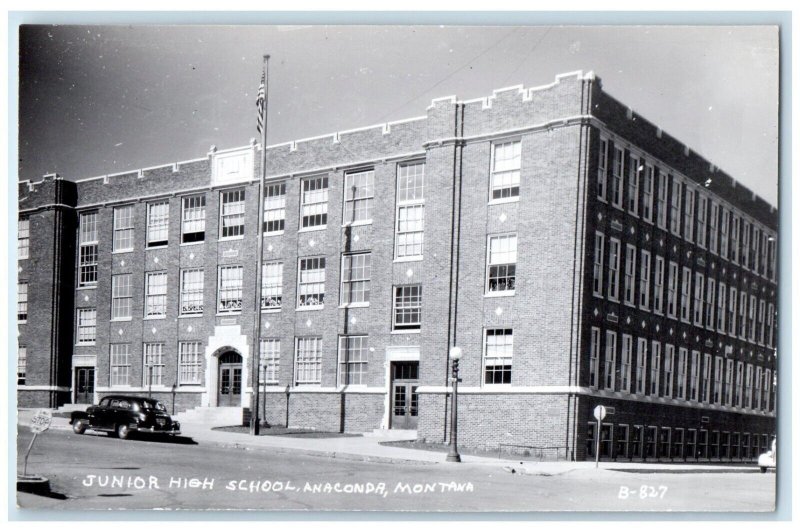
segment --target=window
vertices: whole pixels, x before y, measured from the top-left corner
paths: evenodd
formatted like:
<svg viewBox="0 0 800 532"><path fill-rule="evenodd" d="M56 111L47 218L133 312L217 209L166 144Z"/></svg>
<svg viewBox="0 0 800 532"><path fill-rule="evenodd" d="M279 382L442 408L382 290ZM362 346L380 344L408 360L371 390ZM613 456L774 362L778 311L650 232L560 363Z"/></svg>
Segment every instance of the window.
<svg viewBox="0 0 800 532"><path fill-rule="evenodd" d="M28 281L18 283L17 314L17 318L18 322L23 323L27 322L28 312Z"/></svg>
<svg viewBox="0 0 800 532"><path fill-rule="evenodd" d="M283 263L278 261L267 262L262 265L262 275L261 306L262 309L280 309L282 304Z"/></svg>
<svg viewBox="0 0 800 532"><path fill-rule="evenodd" d="M768 255L767 259L768 263L767 273L769 280L776 281L776 236L771 234L768 238Z"/></svg>
<svg viewBox="0 0 800 532"><path fill-rule="evenodd" d="M691 362L689 378L689 399L692 401L699 401L700 369L700 353L697 351L692 351L691 356Z"/></svg>
<svg viewBox="0 0 800 532"><path fill-rule="evenodd" d="M717 331L721 333L726 333L726 299L727 289L725 283L720 282L718 286L717 309Z"/></svg>
<svg viewBox="0 0 800 532"><path fill-rule="evenodd" d="M625 270L624 303L630 305L636 305L635 292L635 280L636 258L636 247L627 243L626 249Z"/></svg>
<svg viewBox="0 0 800 532"><path fill-rule="evenodd" d="M723 358L720 356L715 357L714 377L713 400L714 404L721 404L723 393Z"/></svg>
<svg viewBox="0 0 800 532"><path fill-rule="evenodd" d="M691 316L690 316L691 272L689 268L683 267L683 276L681 286L681 320L685 322L690 323Z"/></svg>
<svg viewBox="0 0 800 532"><path fill-rule="evenodd" d="M596 231L595 238L593 277L593 293L595 296L602 297L603 273L605 234Z"/></svg>
<svg viewBox="0 0 800 532"><path fill-rule="evenodd" d="M612 205L620 209L623 209L623 183L624 161L624 150L618 147L614 147L614 157L610 192Z"/></svg>
<svg viewBox="0 0 800 532"><path fill-rule="evenodd" d="M659 169L658 178L657 214L657 224L659 228L666 230L667 228L667 203L668 181L668 174L660 170Z"/></svg>
<svg viewBox="0 0 800 532"><path fill-rule="evenodd" d="M614 237L609 240L609 253L608 298L613 301L618 301L619 291L619 276L620 254L620 241Z"/></svg>
<svg viewBox="0 0 800 532"><path fill-rule="evenodd" d="M706 308L705 313L705 323L707 329L713 330L715 326L715 318L714 314L715 308L716 280L708 276L707 281L707 287L705 297Z"/></svg>
<svg viewBox="0 0 800 532"><path fill-rule="evenodd" d="M132 315L131 307L132 305L132 274L120 274L112 276L112 293L111 320L122 319L130 319Z"/></svg>
<svg viewBox="0 0 800 532"><path fill-rule="evenodd" d="M747 301L748 303L747 293L743 291L740 292L739 309L739 336L742 340L746 338L747 328Z"/></svg>
<svg viewBox="0 0 800 532"><path fill-rule="evenodd" d="M624 392L631 392L631 366L633 363L633 338L628 334L622 334L622 360L620 366L620 390Z"/></svg>
<svg viewBox="0 0 800 532"><path fill-rule="evenodd" d="M704 248L706 247L707 224L708 198L703 194L698 192L697 195L698 200L697 223L697 229L696 242L699 247Z"/></svg>
<svg viewBox="0 0 800 532"><path fill-rule="evenodd" d="M264 207L263 232L270 234L279 234L283 232L285 228L286 206L286 182L268 184L265 188Z"/></svg>
<svg viewBox="0 0 800 532"><path fill-rule="evenodd" d="M613 391L616 389L616 366L617 336L615 331L606 331L606 347L604 371L604 388Z"/></svg>
<svg viewBox="0 0 800 532"><path fill-rule="evenodd" d="M325 285L325 258L322 257L300 259L299 264L298 289L298 307L320 307L324 305Z"/></svg>
<svg viewBox="0 0 800 532"><path fill-rule="evenodd" d="M678 351L677 374L677 398L682 399L686 399L687 378L688 362L688 349L681 347Z"/></svg>
<svg viewBox="0 0 800 532"><path fill-rule="evenodd" d="M190 269L181 271L180 304L180 315L191 315L202 314L204 309L204 269Z"/></svg>
<svg viewBox="0 0 800 532"><path fill-rule="evenodd" d="M110 344L110 386L128 386L130 382L131 357L130 356L130 344Z"/></svg>
<svg viewBox="0 0 800 532"><path fill-rule="evenodd" d="M628 183L628 211L635 216L638 216L639 183L639 175L644 169L644 167L639 165L639 159L632 155L629 160Z"/></svg>
<svg viewBox="0 0 800 532"><path fill-rule="evenodd" d="M756 341L756 321L757 303L757 299L754 295L750 295L749 301L748 314L748 321L747 319L748 327L747 334L749 341L754 342Z"/></svg>
<svg viewBox="0 0 800 532"><path fill-rule="evenodd" d="M400 258L421 257L423 253L424 227L424 180L425 164L420 162L398 166L397 187L396 242L395 257Z"/></svg>
<svg viewBox="0 0 800 532"><path fill-rule="evenodd" d="M169 223L169 202L165 200L157 203L151 203L147 205L147 246L151 247L167 245L168 241Z"/></svg>
<svg viewBox="0 0 800 532"><path fill-rule="evenodd" d="M654 173L654 167L649 164L645 164L644 182L642 204L642 215L644 220L649 223L653 223L653 199L655 178Z"/></svg>
<svg viewBox="0 0 800 532"><path fill-rule="evenodd" d="M709 220L709 251L715 254L717 254L719 213L719 205L715 201L711 200L711 212Z"/></svg>
<svg viewBox="0 0 800 532"><path fill-rule="evenodd" d="M368 359L368 336L339 336L339 361L338 382L340 386L355 385L366 385L366 379Z"/></svg>
<svg viewBox="0 0 800 532"><path fill-rule="evenodd" d="M750 409L753 408L753 365L748 363L746 367L745 382L745 389L744 408Z"/></svg>
<svg viewBox="0 0 800 532"><path fill-rule="evenodd" d="M316 177L310 178L302 180L301 203L301 213L302 219L301 228L325 227L327 223L328 201L328 179L325 175Z"/></svg>
<svg viewBox="0 0 800 532"><path fill-rule="evenodd" d="M201 353L201 342L180 342L179 347L179 384L184 385L197 385L202 384L202 373L203 357Z"/></svg>
<svg viewBox="0 0 800 532"><path fill-rule="evenodd" d="M637 359L636 368L635 393L643 396L646 392L647 360L647 339L643 338L638 338L637 343Z"/></svg>
<svg viewBox="0 0 800 532"><path fill-rule="evenodd" d="M652 341L651 348L650 380L649 395L654 397L659 395L660 374L661 366L661 344L657 341Z"/></svg>
<svg viewBox="0 0 800 532"><path fill-rule="evenodd" d="M702 401L707 404L711 402L711 354L705 353L703 357L702 378Z"/></svg>
<svg viewBox="0 0 800 532"><path fill-rule="evenodd" d="M754 389L753 400L753 409L759 410L761 409L762 393L762 386L763 378L762 369L759 365L755 369Z"/></svg>
<svg viewBox="0 0 800 532"><path fill-rule="evenodd" d="M705 281L703 273L695 272L694 289L694 324L701 327L703 326L704 294Z"/></svg>
<svg viewBox="0 0 800 532"><path fill-rule="evenodd" d="M235 238L243 236L244 232L245 216L245 190L241 189L239 190L223 191L221 194L221 206L220 215L221 219L220 224L221 230L220 234L221 238Z"/></svg>
<svg viewBox="0 0 800 532"><path fill-rule="evenodd" d="M735 396L735 407L742 407L743 391L743 383L744 363L740 361L736 363L736 383L734 392Z"/></svg>
<svg viewBox="0 0 800 532"><path fill-rule="evenodd" d="M734 385L733 376L734 361L730 359L726 360L725 384L725 404L729 406L733 406L733 383Z"/></svg>
<svg viewBox="0 0 800 532"><path fill-rule="evenodd" d="M640 278L639 281L640 286L639 293L639 307L646 310L649 309L650 285L650 252L645 250L641 250Z"/></svg>
<svg viewBox="0 0 800 532"><path fill-rule="evenodd" d="M17 385L26 385L27 354L27 346L18 346L17 373Z"/></svg>
<svg viewBox="0 0 800 532"><path fill-rule="evenodd" d="M372 222L372 216L374 192L374 170L355 172L345 174L345 187L344 196L345 200L344 211L344 223L368 222Z"/></svg>
<svg viewBox="0 0 800 532"><path fill-rule="evenodd" d="M599 367L601 334L600 329L592 326L590 336L590 349L589 372L589 386L594 389L598 388Z"/></svg>
<svg viewBox="0 0 800 532"><path fill-rule="evenodd" d="M695 207L694 203L695 195L695 191L687 186L685 186L684 218L684 236L686 240L691 242L693 240Z"/></svg>
<svg viewBox="0 0 800 532"><path fill-rule="evenodd" d="M484 360L484 384L511 384L512 359L513 351L513 333L512 329L487 329L485 337Z"/></svg>
<svg viewBox="0 0 800 532"><path fill-rule="evenodd" d="M519 195L521 160L521 140L516 140L511 142L493 143L492 150L491 193L490 201L518 197Z"/></svg>
<svg viewBox="0 0 800 532"><path fill-rule="evenodd" d="M321 384L321 344L322 340L319 336L309 338L296 338L296 344L295 367L295 384L299 385L304 384Z"/></svg>
<svg viewBox="0 0 800 532"><path fill-rule="evenodd" d="M665 344L664 373L664 388L663 393L664 397L671 398L674 396L673 390L674 380L674 353L675 349L673 345L669 344Z"/></svg>
<svg viewBox="0 0 800 532"><path fill-rule="evenodd" d="M371 259L371 253L346 254L342 256L341 302L342 305L369 303L370 297Z"/></svg>
<svg viewBox="0 0 800 532"><path fill-rule="evenodd" d="M262 384L278 384L279 380L280 349L280 339L274 338L260 340L260 378L259 382Z"/></svg>
<svg viewBox="0 0 800 532"><path fill-rule="evenodd" d="M766 320L767 324L767 332L766 343L768 347L775 347L774 338L774 329L775 317L774 304L769 302L768 307L767 316Z"/></svg>
<svg viewBox="0 0 800 532"><path fill-rule="evenodd" d="M663 302L664 280L664 258L660 256L655 256L655 263L654 289L653 300L653 309L655 313L661 315L663 312Z"/></svg>
<svg viewBox="0 0 800 532"><path fill-rule="evenodd" d="M146 274L145 291L145 318L166 317L167 291L167 272L151 272Z"/></svg>
<svg viewBox="0 0 800 532"><path fill-rule="evenodd" d="M681 211L680 207L681 203L681 193L682 185L679 179L678 180L674 175L672 179L670 212L670 230L675 235L680 236L681 221L680 217Z"/></svg>
<svg viewBox="0 0 800 532"><path fill-rule="evenodd" d="M20 218L18 221L18 244L17 248L18 254L18 259L20 260L29 258L30 237L30 222L29 218Z"/></svg>
<svg viewBox="0 0 800 532"><path fill-rule="evenodd" d="M243 266L221 266L219 269L218 294L218 312L222 313L239 312L242 310L243 270Z"/></svg>
<svg viewBox="0 0 800 532"><path fill-rule="evenodd" d="M728 257L728 243L730 212L722 206L721 211L720 242L720 256L726 260ZM738 226L738 224L734 224L734 226Z"/></svg>
<svg viewBox="0 0 800 532"><path fill-rule="evenodd" d="M605 202L606 198L607 169L608 165L608 141L605 137L600 137L599 158L598 162L597 185L597 198Z"/></svg>
<svg viewBox="0 0 800 532"><path fill-rule="evenodd" d="M729 304L727 320L728 322L728 333L731 337L736 335L736 321L737 293L737 289L731 285L730 290Z"/></svg>
<svg viewBox="0 0 800 532"><path fill-rule="evenodd" d="M422 302L422 289L421 285L395 286L393 314L393 330L419 330L421 326Z"/></svg>
<svg viewBox="0 0 800 532"><path fill-rule="evenodd" d="M489 293L513 293L515 289L515 275L517 256L517 237L515 233L509 235L493 236L489 238L489 242L487 288Z"/></svg>
<svg viewBox="0 0 800 532"><path fill-rule="evenodd" d="M134 246L134 205L127 205L113 208L113 252L132 251Z"/></svg>
<svg viewBox="0 0 800 532"><path fill-rule="evenodd" d="M670 261L669 264L669 268L667 290L667 316L674 319L677 317L677 294L678 272L678 267L677 263Z"/></svg>
<svg viewBox="0 0 800 532"><path fill-rule="evenodd" d="M149 385L159 386L163 385L164 364L163 351L164 344L160 343L146 343L144 346L144 386L151 386Z"/></svg>
<svg viewBox="0 0 800 532"><path fill-rule="evenodd" d="M740 242L740 225L741 221L739 217L732 213L730 214L730 236L729 243L730 241L729 255L731 261L738 264L740 255L739 256Z"/></svg>
<svg viewBox="0 0 800 532"><path fill-rule="evenodd" d="M97 284L98 274L98 245L97 212L80 213L79 230L79 274L78 283L79 287L93 286Z"/></svg>
<svg viewBox="0 0 800 532"><path fill-rule="evenodd" d="M760 275L766 278L768 274L768 256L770 241L770 237L765 229L762 232L760 252L760 257L759 261L760 267Z"/></svg>
<svg viewBox="0 0 800 532"><path fill-rule="evenodd" d="M93 345L96 340L96 324L97 312L95 308L87 308L83 309L78 309L78 318L77 343L83 345Z"/></svg>
<svg viewBox="0 0 800 532"><path fill-rule="evenodd" d="M759 228L753 225L752 229L753 235L751 241L750 259L750 263L751 271L756 275L759 271L760 246L761 240L761 233Z"/></svg>
<svg viewBox="0 0 800 532"><path fill-rule="evenodd" d="M762 398L762 411L772 411L772 406L770 403L771 393L771 389L772 377L770 369L764 369L764 380L762 388L763 397Z"/></svg>
<svg viewBox="0 0 800 532"><path fill-rule="evenodd" d="M206 209L206 199L205 195L182 197L182 218L181 223L182 243L188 243L204 241L205 233Z"/></svg>
<svg viewBox="0 0 800 532"><path fill-rule="evenodd" d="M743 220L742 224L741 241L741 260L740 264L746 269L750 269L750 238L751 226L749 222Z"/></svg>

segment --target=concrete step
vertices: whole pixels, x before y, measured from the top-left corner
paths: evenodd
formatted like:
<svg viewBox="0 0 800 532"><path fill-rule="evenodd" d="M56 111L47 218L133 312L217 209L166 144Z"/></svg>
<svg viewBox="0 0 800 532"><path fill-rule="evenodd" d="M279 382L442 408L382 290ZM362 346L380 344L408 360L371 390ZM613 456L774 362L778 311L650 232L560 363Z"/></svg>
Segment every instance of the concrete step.
<svg viewBox="0 0 800 532"><path fill-rule="evenodd" d="M415 440L417 439L417 430L397 429L374 429L373 431L364 434L365 437L377 438L386 441L392 441Z"/></svg>
<svg viewBox="0 0 800 532"><path fill-rule="evenodd" d="M184 424L198 424L210 426L226 426L241 425L244 420L244 408L240 407L196 407L196 408L176 414L173 418Z"/></svg>
<svg viewBox="0 0 800 532"><path fill-rule="evenodd" d="M83 411L87 409L92 404L64 404L54 411L60 413L70 413L77 410Z"/></svg>

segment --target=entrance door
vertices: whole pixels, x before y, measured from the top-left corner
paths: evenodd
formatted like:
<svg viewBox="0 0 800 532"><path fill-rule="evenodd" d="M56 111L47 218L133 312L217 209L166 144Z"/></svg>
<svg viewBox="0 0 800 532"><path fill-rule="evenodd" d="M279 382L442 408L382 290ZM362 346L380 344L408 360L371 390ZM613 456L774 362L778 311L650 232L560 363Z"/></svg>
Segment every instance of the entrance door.
<svg viewBox="0 0 800 532"><path fill-rule="evenodd" d="M418 418L418 395L416 391L418 386L418 362L393 362L392 366L391 407L391 421L390 428L397 429L416 429Z"/></svg>
<svg viewBox="0 0 800 532"><path fill-rule="evenodd" d="M75 402L78 404L92 404L94 399L95 369L94 367L79 367L75 369L75 388L76 392L75 397Z"/></svg>
<svg viewBox="0 0 800 532"><path fill-rule="evenodd" d="M242 371L242 360L241 356L233 352L228 352L219 357L218 392L218 406L241 406Z"/></svg>

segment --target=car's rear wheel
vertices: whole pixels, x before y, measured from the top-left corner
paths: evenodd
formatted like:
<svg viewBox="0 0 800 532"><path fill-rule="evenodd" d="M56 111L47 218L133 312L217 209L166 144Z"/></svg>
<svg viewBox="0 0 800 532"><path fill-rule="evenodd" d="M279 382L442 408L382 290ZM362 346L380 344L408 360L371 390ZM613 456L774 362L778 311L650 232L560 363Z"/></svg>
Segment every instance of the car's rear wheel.
<svg viewBox="0 0 800 532"><path fill-rule="evenodd" d="M73 421L73 430L75 434L81 435L85 433L87 426L86 428L86 424L83 420L77 419Z"/></svg>
<svg viewBox="0 0 800 532"><path fill-rule="evenodd" d="M123 439L127 439L130 433L128 425L124 424L119 424L116 428L116 434L118 438Z"/></svg>
<svg viewBox="0 0 800 532"><path fill-rule="evenodd" d="M762 473L766 473L767 471L767 467L760 467L761 474Z"/></svg>

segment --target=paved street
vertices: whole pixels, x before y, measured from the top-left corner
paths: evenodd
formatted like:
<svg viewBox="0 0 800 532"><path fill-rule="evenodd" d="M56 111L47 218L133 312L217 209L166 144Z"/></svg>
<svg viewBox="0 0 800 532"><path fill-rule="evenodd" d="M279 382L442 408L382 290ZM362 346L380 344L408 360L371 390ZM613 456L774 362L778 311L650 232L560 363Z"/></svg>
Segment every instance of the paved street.
<svg viewBox="0 0 800 532"><path fill-rule="evenodd" d="M564 466L557 473L513 474L496 465L434 463L430 464L380 463L314 456L271 449L246 450L184 439L182 443L141 440L124 441L97 434L78 436L63 430L51 430L39 436L29 461L29 472L50 477L53 497L18 494L20 508L72 509L193 509L455 511L625 511L767 511L773 508L775 473L635 473ZM20 468L31 433L21 426L17 445Z"/></svg>

